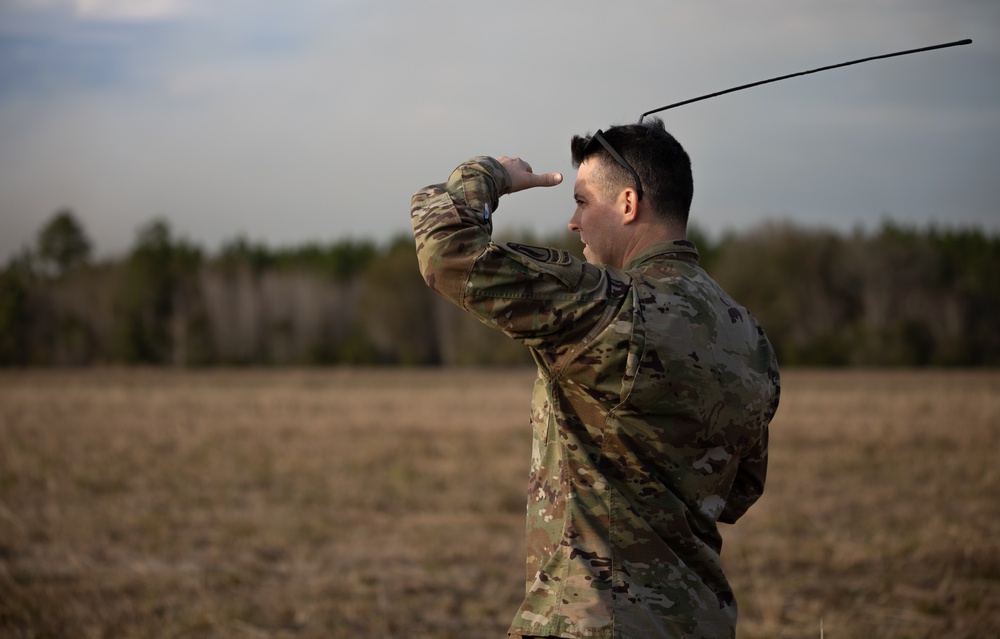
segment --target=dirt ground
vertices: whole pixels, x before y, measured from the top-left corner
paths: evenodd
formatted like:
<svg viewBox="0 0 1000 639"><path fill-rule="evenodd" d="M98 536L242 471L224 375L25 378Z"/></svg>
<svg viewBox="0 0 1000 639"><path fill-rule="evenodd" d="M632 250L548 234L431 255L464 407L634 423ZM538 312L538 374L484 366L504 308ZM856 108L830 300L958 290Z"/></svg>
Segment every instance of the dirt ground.
<svg viewBox="0 0 1000 639"><path fill-rule="evenodd" d="M533 372L525 370L232 370L228 371L85 370L0 372L0 637L288 637L465 639L503 637L523 593L523 519L529 455L528 401ZM739 638L982 638L1000 634L1000 371L790 371L784 371L782 405L772 427L771 460L766 496L736 526L724 527L724 563L740 602Z"/></svg>

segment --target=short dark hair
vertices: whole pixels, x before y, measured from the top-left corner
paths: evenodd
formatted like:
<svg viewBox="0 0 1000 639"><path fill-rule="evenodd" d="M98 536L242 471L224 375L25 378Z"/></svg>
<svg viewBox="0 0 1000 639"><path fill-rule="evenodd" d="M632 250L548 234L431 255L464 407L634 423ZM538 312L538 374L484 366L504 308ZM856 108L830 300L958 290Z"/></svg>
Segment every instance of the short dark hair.
<svg viewBox="0 0 1000 639"><path fill-rule="evenodd" d="M689 156L678 141L665 130L662 120L656 117L647 119L643 123L615 126L602 133L603 137L633 168L640 180L644 198L648 199L654 211L666 220L687 224L693 193L693 181ZM579 167L588 157L596 155L600 157L606 195L613 196L629 186L636 186L634 177L600 144L592 144L592 135L582 136L573 136L571 144L573 167Z"/></svg>

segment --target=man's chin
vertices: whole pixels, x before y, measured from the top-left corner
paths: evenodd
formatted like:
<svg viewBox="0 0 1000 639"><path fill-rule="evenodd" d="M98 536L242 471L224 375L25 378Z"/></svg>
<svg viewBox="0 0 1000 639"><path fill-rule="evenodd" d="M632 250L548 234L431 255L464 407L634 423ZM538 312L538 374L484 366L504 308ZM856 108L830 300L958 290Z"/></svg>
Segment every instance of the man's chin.
<svg viewBox="0 0 1000 639"><path fill-rule="evenodd" d="M600 266L601 265L606 265L606 262L590 250L589 246L585 246L583 250L583 255L586 261L589 263Z"/></svg>

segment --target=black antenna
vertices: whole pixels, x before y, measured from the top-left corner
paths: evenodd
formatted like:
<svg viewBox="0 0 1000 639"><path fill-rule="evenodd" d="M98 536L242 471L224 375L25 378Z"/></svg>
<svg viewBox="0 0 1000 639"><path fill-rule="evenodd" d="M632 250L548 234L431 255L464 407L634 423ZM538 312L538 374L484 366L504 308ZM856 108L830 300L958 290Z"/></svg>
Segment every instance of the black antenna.
<svg viewBox="0 0 1000 639"><path fill-rule="evenodd" d="M972 44L971 38L958 41L864 58L791 74L743 85L665 106L643 113L639 119L639 124L648 115L676 107L700 101L741 90L761 85L800 76L879 59L888 58L949 47Z"/></svg>

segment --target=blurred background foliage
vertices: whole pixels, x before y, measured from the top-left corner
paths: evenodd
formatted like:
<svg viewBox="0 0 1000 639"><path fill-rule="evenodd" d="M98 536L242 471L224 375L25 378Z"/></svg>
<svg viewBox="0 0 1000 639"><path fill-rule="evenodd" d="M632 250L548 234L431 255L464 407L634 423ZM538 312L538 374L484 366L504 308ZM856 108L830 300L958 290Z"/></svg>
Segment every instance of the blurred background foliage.
<svg viewBox="0 0 1000 639"><path fill-rule="evenodd" d="M138 231L133 249L121 258L96 262L86 230L71 210L59 210L38 232L35 246L25 249L0 269L0 366L63 366L101 364L196 366L231 365L518 365L531 363L526 349L482 325L427 289L418 273L411 237L399 237L383 246L357 239L277 249L236 237L213 255L173 233L167 220L155 219ZM761 321L785 366L996 366L1000 362L1000 238L972 229L906 228L887 222L877 232L845 234L775 222L713 240L698 227L690 230L706 270ZM541 238L525 233L500 239L567 248L579 255L577 239L571 234Z"/></svg>

